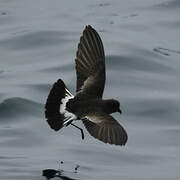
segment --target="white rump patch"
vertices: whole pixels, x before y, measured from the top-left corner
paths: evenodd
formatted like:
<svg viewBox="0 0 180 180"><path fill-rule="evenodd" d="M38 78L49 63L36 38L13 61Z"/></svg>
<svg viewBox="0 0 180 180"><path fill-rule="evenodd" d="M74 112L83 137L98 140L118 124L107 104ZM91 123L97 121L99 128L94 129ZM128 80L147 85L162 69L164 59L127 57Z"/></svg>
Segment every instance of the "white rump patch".
<svg viewBox="0 0 180 180"><path fill-rule="evenodd" d="M65 97L66 98L62 98L61 101L60 109L60 113L64 115L65 117L63 124L64 125L66 125L69 121L77 119L77 116L74 114L66 110L66 105L69 100L75 97L66 89L64 90L66 90Z"/></svg>

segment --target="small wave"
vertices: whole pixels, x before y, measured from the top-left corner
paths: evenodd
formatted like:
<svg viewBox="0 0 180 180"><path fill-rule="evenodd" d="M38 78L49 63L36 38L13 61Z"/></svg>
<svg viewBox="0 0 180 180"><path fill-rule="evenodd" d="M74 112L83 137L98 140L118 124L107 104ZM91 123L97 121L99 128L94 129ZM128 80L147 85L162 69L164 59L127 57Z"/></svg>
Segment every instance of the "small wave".
<svg viewBox="0 0 180 180"><path fill-rule="evenodd" d="M93 150L93 149L88 150L88 146L87 149L74 148L73 146L73 149L67 151L74 152L78 155L84 156L89 153L92 154L98 154L98 156L96 156L96 161L98 158L98 162L103 162L105 160L104 157L106 157L106 160L108 162L113 161L114 164L119 163L117 159L118 154L120 157L121 155L121 163L126 164L137 164L142 163L147 164L147 163L151 164L152 162L161 160L163 158L148 154L142 154L134 152L132 153L128 153L128 154L122 151L120 152L114 148L113 153L111 153L105 149L97 149ZM107 147L107 144L103 145L105 146L106 145Z"/></svg>
<svg viewBox="0 0 180 180"><path fill-rule="evenodd" d="M2 70L0 70L0 74L4 73L4 71Z"/></svg>
<svg viewBox="0 0 180 180"><path fill-rule="evenodd" d="M63 72L72 71L73 67L74 69L74 64L72 63L70 64L62 65L58 65L57 67L57 63L55 66L48 67L41 70L43 72L54 73L58 73Z"/></svg>
<svg viewBox="0 0 180 180"><path fill-rule="evenodd" d="M33 125L29 123L30 124L26 124L28 125L24 127L20 126L17 126L13 128L9 128L7 129L1 128L0 133L1 138L0 143L1 146L6 147L25 147L29 147L41 145L45 142L45 139L41 137L37 131L31 128L29 128ZM34 126L37 127L37 126L38 125Z"/></svg>
<svg viewBox="0 0 180 180"><path fill-rule="evenodd" d="M111 4L107 2L103 2L105 3L100 3L99 6L100 7L110 6Z"/></svg>
<svg viewBox="0 0 180 180"><path fill-rule="evenodd" d="M6 159L4 160L8 160L21 159L25 159L27 157L21 156L0 156L1 161L2 160Z"/></svg>
<svg viewBox="0 0 180 180"><path fill-rule="evenodd" d="M159 48L154 48L153 51L154 51L161 54L166 56L170 56L170 53L173 53L180 54L180 51L166 48L158 47Z"/></svg>
<svg viewBox="0 0 180 180"><path fill-rule="evenodd" d="M169 128L158 131L158 137L161 137L161 145L168 146L168 147L171 146L171 147L178 146L180 145L179 136L180 138L180 128L179 130L176 126L176 128L172 128L168 127Z"/></svg>
<svg viewBox="0 0 180 180"><path fill-rule="evenodd" d="M42 93L43 92L47 93L47 91L48 93L50 89L52 85L53 84L24 84L21 86L28 88L29 89L33 89L38 91Z"/></svg>
<svg viewBox="0 0 180 180"><path fill-rule="evenodd" d="M175 9L176 8L180 8L180 1L178 0L172 0L164 2L163 2L157 5L156 6L156 7L161 8L169 8L167 9L171 8Z"/></svg>
<svg viewBox="0 0 180 180"><path fill-rule="evenodd" d="M164 135L168 135L169 137L169 134L172 138L176 139L175 138L179 139L180 135L180 128L179 128L175 127L177 128L165 129L160 132L164 134ZM179 142L180 144L180 141Z"/></svg>
<svg viewBox="0 0 180 180"><path fill-rule="evenodd" d="M66 32L54 31L40 31L38 32L34 32L23 34L22 34L18 36L17 35L12 38L0 41L0 46L13 50L30 49L34 49L38 47L50 46L60 44L68 41L70 41L66 38L68 34Z"/></svg>
<svg viewBox="0 0 180 180"><path fill-rule="evenodd" d="M145 57L133 56L121 56L117 55L119 56L108 56L107 59L107 66L111 68L112 67L115 71L118 67L118 70L126 70L124 71L133 70L140 70L148 72L166 72L170 70L171 68L162 63L153 61L150 61L147 57L145 60Z"/></svg>
<svg viewBox="0 0 180 180"><path fill-rule="evenodd" d="M155 121L160 123L165 122L163 123L167 122L169 124L171 120L171 124L179 122L179 114L180 108L179 103L173 100L169 99L159 98L157 96L157 99L148 99L141 101L131 102L131 107L134 107L133 110L137 117L138 116L144 118L144 117L153 119Z"/></svg>
<svg viewBox="0 0 180 180"><path fill-rule="evenodd" d="M42 110L42 105L30 100L25 99L17 97L13 97L15 98L10 98L5 100L1 103L0 104L0 119L17 118L18 116L18 118L25 115L38 116L41 114Z"/></svg>

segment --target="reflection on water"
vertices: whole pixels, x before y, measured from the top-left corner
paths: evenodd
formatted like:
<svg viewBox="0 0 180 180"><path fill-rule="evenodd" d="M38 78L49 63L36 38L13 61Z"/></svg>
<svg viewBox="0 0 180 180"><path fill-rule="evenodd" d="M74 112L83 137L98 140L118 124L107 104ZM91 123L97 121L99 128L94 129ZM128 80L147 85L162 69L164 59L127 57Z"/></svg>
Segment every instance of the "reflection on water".
<svg viewBox="0 0 180 180"><path fill-rule="evenodd" d="M46 169L42 171L42 176L46 177L47 180L54 178L56 178L56 177L63 180L77 180L72 178L71 178L62 174L64 174L64 171L62 170Z"/></svg>

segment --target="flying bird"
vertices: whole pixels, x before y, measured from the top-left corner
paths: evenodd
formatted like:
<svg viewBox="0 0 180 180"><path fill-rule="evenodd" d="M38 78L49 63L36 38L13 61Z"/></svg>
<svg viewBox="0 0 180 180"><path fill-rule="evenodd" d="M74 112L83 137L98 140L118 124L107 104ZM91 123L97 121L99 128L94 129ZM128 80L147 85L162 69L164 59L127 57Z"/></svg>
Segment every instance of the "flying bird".
<svg viewBox="0 0 180 180"><path fill-rule="evenodd" d="M69 91L64 82L60 79L55 83L49 93L45 107L45 116L50 127L56 131L60 130L62 127L66 126L71 125L81 130L83 140L84 136L83 130L74 124L73 123L74 120L81 120L86 128L90 135L97 139L106 143L117 145L125 145L127 141L128 137L126 132L124 128L111 116L112 113L119 112L121 115L120 102L114 99L110 99L106 100L102 99L105 83L106 76L105 67L105 57L103 44L101 39L95 29L89 25L85 27L85 28L79 42L75 61L75 65L77 78L76 85L76 92L75 96Z"/></svg>

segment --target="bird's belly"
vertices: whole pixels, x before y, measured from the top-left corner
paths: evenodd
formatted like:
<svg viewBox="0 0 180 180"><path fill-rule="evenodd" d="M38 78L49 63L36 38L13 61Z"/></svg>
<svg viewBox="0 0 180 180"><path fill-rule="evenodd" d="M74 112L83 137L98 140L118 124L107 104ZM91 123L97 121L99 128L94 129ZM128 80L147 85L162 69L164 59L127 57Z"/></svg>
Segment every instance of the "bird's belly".
<svg viewBox="0 0 180 180"><path fill-rule="evenodd" d="M103 105L102 107L101 103L93 101L69 101L67 104L66 109L70 112L74 113L77 117L82 118L86 116L87 114L95 112L102 112L103 110Z"/></svg>

